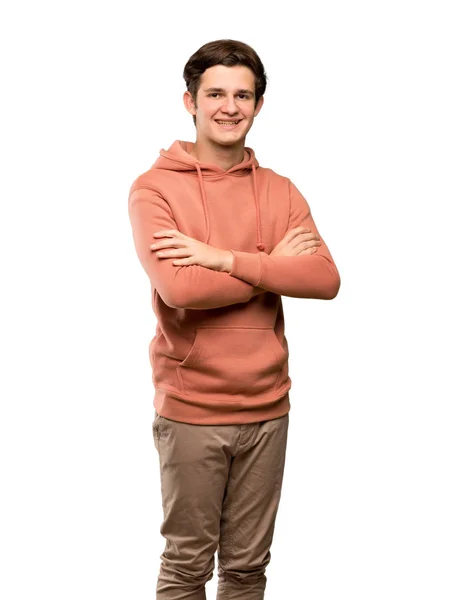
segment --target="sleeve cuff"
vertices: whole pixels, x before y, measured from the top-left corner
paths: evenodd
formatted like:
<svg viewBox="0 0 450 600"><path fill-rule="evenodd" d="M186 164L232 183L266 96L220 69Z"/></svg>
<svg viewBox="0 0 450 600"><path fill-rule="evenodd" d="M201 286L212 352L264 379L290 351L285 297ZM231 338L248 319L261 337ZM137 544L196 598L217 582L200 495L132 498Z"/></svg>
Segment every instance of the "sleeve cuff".
<svg viewBox="0 0 450 600"><path fill-rule="evenodd" d="M229 275L239 278L257 287L261 280L262 270L262 264L260 254L238 251L234 250L230 250L234 257L231 269Z"/></svg>

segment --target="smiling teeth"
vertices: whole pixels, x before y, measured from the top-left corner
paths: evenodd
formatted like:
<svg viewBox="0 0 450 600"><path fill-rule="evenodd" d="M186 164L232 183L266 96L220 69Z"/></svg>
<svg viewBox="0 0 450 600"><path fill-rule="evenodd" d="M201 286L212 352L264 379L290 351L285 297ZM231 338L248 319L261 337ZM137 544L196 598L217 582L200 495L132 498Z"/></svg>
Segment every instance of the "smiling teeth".
<svg viewBox="0 0 450 600"><path fill-rule="evenodd" d="M235 121L229 122L231 121L216 121L220 124L222 124L229 125L236 124L240 121Z"/></svg>

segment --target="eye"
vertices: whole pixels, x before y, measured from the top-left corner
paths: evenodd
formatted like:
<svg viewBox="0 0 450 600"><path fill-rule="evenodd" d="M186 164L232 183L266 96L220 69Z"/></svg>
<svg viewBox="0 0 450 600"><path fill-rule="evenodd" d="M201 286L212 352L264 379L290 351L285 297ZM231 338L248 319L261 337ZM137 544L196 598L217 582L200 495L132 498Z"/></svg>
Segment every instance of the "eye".
<svg viewBox="0 0 450 600"><path fill-rule="evenodd" d="M219 93L215 92L211 93L210 93L206 96L210 97L214 97L214 98L220 95ZM250 97L246 94L242 93L237 95L243 99L247 99Z"/></svg>

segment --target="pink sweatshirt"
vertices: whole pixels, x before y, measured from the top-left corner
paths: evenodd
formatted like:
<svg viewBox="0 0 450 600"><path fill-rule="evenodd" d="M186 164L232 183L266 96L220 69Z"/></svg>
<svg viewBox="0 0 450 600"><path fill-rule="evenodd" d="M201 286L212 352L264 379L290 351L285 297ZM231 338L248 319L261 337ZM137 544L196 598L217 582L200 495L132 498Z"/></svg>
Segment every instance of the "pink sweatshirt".
<svg viewBox="0 0 450 600"><path fill-rule="evenodd" d="M291 385L288 363L289 351L284 329L282 295L299 298L334 299L340 287L340 276L323 238L317 252L311 255L287 256L270 256L271 251L290 229L303 225L319 235L306 200L289 179L259 165L251 148L246 148L244 161L228 170L214 164L200 162L191 155L192 143L176 140L167 151L161 149L160 156L148 171L137 177L130 189L128 207L134 242L139 260L151 282L153 309L157 319L156 332L148 348L155 394L153 404L157 412L168 419L196 424L236 424L262 421L282 416L290 410L289 392ZM173 258L159 258L150 248L151 244L165 238L154 238L153 233L164 229L176 229L186 235L219 248L232 251L234 258L231 273L216 271L199 265L177 266L172 263Z"/></svg>

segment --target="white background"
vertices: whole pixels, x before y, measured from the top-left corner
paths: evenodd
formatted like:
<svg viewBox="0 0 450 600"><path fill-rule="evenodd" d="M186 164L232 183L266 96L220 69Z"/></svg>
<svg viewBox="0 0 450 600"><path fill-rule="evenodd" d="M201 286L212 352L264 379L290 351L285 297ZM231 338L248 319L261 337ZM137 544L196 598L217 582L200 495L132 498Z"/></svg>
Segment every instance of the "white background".
<svg viewBox="0 0 450 600"><path fill-rule="evenodd" d="M247 42L260 54L269 78L265 104L245 142L255 150L259 163L291 178L310 203L315 221L337 264L342 282L338 297L331 301L284 298L292 387L288 456L266 590L266 600L446 600L450 599L449 362L448 276L449 266L447 211L450 197L449 24L442 2L241 2L90 2L9 2L0 15L2 62L0 263L1 267L0 562L0 596L5 600L120 600L153 598L164 540L159 532L162 517L158 457L152 441L153 394L147 348L155 327L148 280L135 253L126 209L130 184L176 139L195 141L194 126L182 103L184 63L203 43L225 37ZM208 599L215 598L217 575L207 585Z"/></svg>

